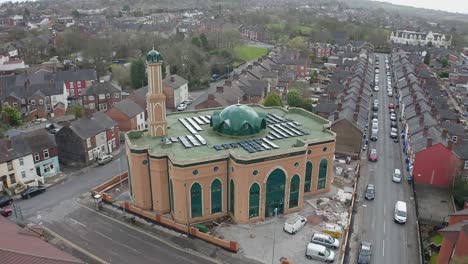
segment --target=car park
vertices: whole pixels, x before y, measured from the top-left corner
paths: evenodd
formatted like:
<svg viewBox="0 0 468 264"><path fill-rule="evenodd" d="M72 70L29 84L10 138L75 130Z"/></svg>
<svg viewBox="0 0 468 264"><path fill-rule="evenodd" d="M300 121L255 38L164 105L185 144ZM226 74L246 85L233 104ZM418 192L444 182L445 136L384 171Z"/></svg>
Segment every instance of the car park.
<svg viewBox="0 0 468 264"><path fill-rule="evenodd" d="M311 238L310 243L318 244L334 250L338 249L340 244L338 239L335 238L327 234L319 233L314 233Z"/></svg>
<svg viewBox="0 0 468 264"><path fill-rule="evenodd" d="M313 243L308 243L306 250L305 256L309 259L321 260L327 263L333 263L335 260L335 253L329 249L324 246Z"/></svg>
<svg viewBox="0 0 468 264"><path fill-rule="evenodd" d="M371 150L368 157L369 161L377 162L378 161L378 157L377 150L375 149L371 149Z"/></svg>
<svg viewBox="0 0 468 264"><path fill-rule="evenodd" d="M12 203L13 201L13 199L8 195L0 195L0 207L3 207Z"/></svg>
<svg viewBox="0 0 468 264"><path fill-rule="evenodd" d="M285 222L283 228L284 231L291 234L294 234L304 227L307 222L307 218L306 218L303 216L296 214L291 214Z"/></svg>
<svg viewBox="0 0 468 264"><path fill-rule="evenodd" d="M113 159L113 156L109 154L104 154L106 155L99 156L98 159L98 163L99 165L103 165L109 162Z"/></svg>
<svg viewBox="0 0 468 264"><path fill-rule="evenodd" d="M403 224L404 223L407 221L407 207L405 202L401 201L397 201L395 205L394 214L394 221L397 223Z"/></svg>
<svg viewBox="0 0 468 264"><path fill-rule="evenodd" d="M365 241L361 241L359 250L358 259L358 264L369 264L371 263L372 247L372 246L371 242Z"/></svg>
<svg viewBox="0 0 468 264"><path fill-rule="evenodd" d="M21 193L21 197L24 199L28 199L29 198L45 192L47 190L43 187L29 187Z"/></svg>
<svg viewBox="0 0 468 264"><path fill-rule="evenodd" d="M182 103L178 105L177 108L178 111L182 111L186 109L188 106L186 104Z"/></svg>
<svg viewBox="0 0 468 264"><path fill-rule="evenodd" d="M401 171L398 169L394 169L392 176L392 181L395 182L400 183L402 178Z"/></svg>
<svg viewBox="0 0 468 264"><path fill-rule="evenodd" d="M375 186L372 184L367 184L365 194L365 199L368 200L374 200L375 198Z"/></svg>
<svg viewBox="0 0 468 264"><path fill-rule="evenodd" d="M10 208L6 207L4 208L0 208L0 215L4 216L5 217L11 216L13 212L12 211Z"/></svg>

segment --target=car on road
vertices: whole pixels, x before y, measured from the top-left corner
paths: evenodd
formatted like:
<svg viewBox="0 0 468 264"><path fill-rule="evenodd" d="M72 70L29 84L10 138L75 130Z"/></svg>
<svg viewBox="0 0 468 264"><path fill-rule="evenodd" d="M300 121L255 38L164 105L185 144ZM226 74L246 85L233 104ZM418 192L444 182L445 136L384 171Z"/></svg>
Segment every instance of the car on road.
<svg viewBox="0 0 468 264"><path fill-rule="evenodd" d="M400 183L402 178L401 172L400 169L394 169L392 177L392 181L395 182Z"/></svg>
<svg viewBox="0 0 468 264"><path fill-rule="evenodd" d="M46 190L46 188L42 187L29 187L21 193L21 197L24 199L27 199L37 195L45 192Z"/></svg>
<svg viewBox="0 0 468 264"><path fill-rule="evenodd" d="M0 215L4 216L5 217L11 216L13 212L12 211L10 208L6 207L4 208L0 208Z"/></svg>
<svg viewBox="0 0 468 264"><path fill-rule="evenodd" d="M370 139L373 141L377 141L378 139L378 132L377 134L378 130L377 132L373 131L372 130Z"/></svg>
<svg viewBox="0 0 468 264"><path fill-rule="evenodd" d="M374 125L378 126L378 122L379 123L377 118L373 118L372 120L372 124L374 127Z"/></svg>
<svg viewBox="0 0 468 264"><path fill-rule="evenodd" d="M313 243L308 243L305 254L306 258L311 259L309 260L314 259L323 261L327 263L333 263L335 260L335 253L329 249L324 246Z"/></svg>
<svg viewBox="0 0 468 264"><path fill-rule="evenodd" d="M372 119L374 119L378 118L378 113L374 112L372 114Z"/></svg>
<svg viewBox="0 0 468 264"><path fill-rule="evenodd" d="M393 128L392 127L392 131L390 133L390 138L394 139L397 138L398 138L398 134L395 130L397 129Z"/></svg>
<svg viewBox="0 0 468 264"><path fill-rule="evenodd" d="M390 103L388 107L390 109L395 109L395 107L393 103Z"/></svg>
<svg viewBox="0 0 468 264"><path fill-rule="evenodd" d="M0 207L3 207L12 203L13 201L13 199L8 195L1 195L0 198Z"/></svg>
<svg viewBox="0 0 468 264"><path fill-rule="evenodd" d="M396 121L396 117L395 113L391 113L390 116L390 120L392 121Z"/></svg>
<svg viewBox="0 0 468 264"><path fill-rule="evenodd" d="M189 99L182 102L182 104L184 104L188 106L188 105L192 104L192 100Z"/></svg>
<svg viewBox="0 0 468 264"><path fill-rule="evenodd" d="M394 221L401 224L406 222L407 218L407 207L405 202L401 201L397 201L395 205L394 216Z"/></svg>
<svg viewBox="0 0 468 264"><path fill-rule="evenodd" d="M379 91L379 87L378 86L374 86L374 91L377 92Z"/></svg>
<svg viewBox="0 0 468 264"><path fill-rule="evenodd" d="M378 161L378 157L377 150L375 149L371 149L368 157L369 161L377 162Z"/></svg>
<svg viewBox="0 0 468 264"><path fill-rule="evenodd" d="M393 97L393 93L390 89L388 92L388 96L391 97Z"/></svg>
<svg viewBox="0 0 468 264"><path fill-rule="evenodd" d="M178 105L177 108L178 111L182 111L186 109L186 108L189 106L183 103L182 103Z"/></svg>
<svg viewBox="0 0 468 264"><path fill-rule="evenodd" d="M365 194L365 199L368 200L374 200L375 198L375 186L372 184L367 184Z"/></svg>
<svg viewBox="0 0 468 264"><path fill-rule="evenodd" d="M318 244L334 250L338 249L340 245L340 244L339 240L327 234L319 233L314 233L311 238L310 243Z"/></svg>
<svg viewBox="0 0 468 264"><path fill-rule="evenodd" d="M371 263L372 247L372 243L368 241L361 241L359 251L357 264L369 264Z"/></svg>
<svg viewBox="0 0 468 264"><path fill-rule="evenodd" d="M294 215L290 215L286 221L285 221L283 229L286 232L292 234L294 234L304 227L307 223L307 218L301 215L297 214L292 214Z"/></svg>
<svg viewBox="0 0 468 264"><path fill-rule="evenodd" d="M103 165L109 163L113 158L113 156L109 154L105 154L105 155L100 156L97 161L99 165Z"/></svg>

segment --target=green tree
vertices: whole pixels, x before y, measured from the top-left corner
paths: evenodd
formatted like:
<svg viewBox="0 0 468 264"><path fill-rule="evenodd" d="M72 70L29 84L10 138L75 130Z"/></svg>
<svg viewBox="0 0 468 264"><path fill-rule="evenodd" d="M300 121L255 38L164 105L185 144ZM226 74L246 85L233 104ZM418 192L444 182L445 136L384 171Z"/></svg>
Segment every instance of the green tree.
<svg viewBox="0 0 468 264"><path fill-rule="evenodd" d="M302 96L298 90L294 89L291 90L290 89L287 95L287 101L289 106L292 107L300 107L303 105L302 100Z"/></svg>
<svg viewBox="0 0 468 264"><path fill-rule="evenodd" d="M112 78L112 79L116 79L121 87L125 89L126 88L131 86L130 74L130 70L126 67L119 65L115 64L111 66Z"/></svg>
<svg viewBox="0 0 468 264"><path fill-rule="evenodd" d="M302 103L301 108L302 108L310 112L312 112L313 108L312 110L312 105L313 103L311 99L306 99L302 101Z"/></svg>
<svg viewBox="0 0 468 264"><path fill-rule="evenodd" d="M83 115L83 108L82 106L77 104L78 105L74 105L72 109L72 112L76 119L81 118Z"/></svg>
<svg viewBox="0 0 468 264"><path fill-rule="evenodd" d="M194 45L200 48L202 45L200 38L196 36L195 36L193 37L192 37L191 41L192 45Z"/></svg>
<svg viewBox="0 0 468 264"><path fill-rule="evenodd" d="M15 126L21 125L22 123L22 117L20 112L15 108L11 106L7 105L3 107L2 112L6 117L10 125Z"/></svg>
<svg viewBox="0 0 468 264"><path fill-rule="evenodd" d="M78 10L73 10L71 13L73 17L80 17L80 12L79 14Z"/></svg>
<svg viewBox="0 0 468 264"><path fill-rule="evenodd" d="M27 7L26 9L25 7L24 12L24 16L26 17L30 17L30 12Z"/></svg>
<svg viewBox="0 0 468 264"><path fill-rule="evenodd" d="M432 41L429 41L427 44L428 47L432 47L433 46Z"/></svg>
<svg viewBox="0 0 468 264"><path fill-rule="evenodd" d="M325 63L329 62L328 61L328 57L325 56L321 58L321 61Z"/></svg>
<svg viewBox="0 0 468 264"><path fill-rule="evenodd" d="M444 57L444 59L443 57L441 61L442 67L444 67L444 68L448 66L449 62L447 57Z"/></svg>
<svg viewBox="0 0 468 264"><path fill-rule="evenodd" d="M126 12L130 11L130 9L129 5L123 5L122 10L122 11L126 11Z"/></svg>
<svg viewBox="0 0 468 264"><path fill-rule="evenodd" d="M288 41L287 44L290 48L301 49L301 50L306 48L306 42L304 37L298 36L297 36Z"/></svg>
<svg viewBox="0 0 468 264"><path fill-rule="evenodd" d="M283 104L281 98L279 94L275 92L271 92L263 101L263 105L267 107L276 106L283 106Z"/></svg>
<svg viewBox="0 0 468 264"><path fill-rule="evenodd" d="M145 72L145 65L144 60L140 59L133 62L132 62L130 70L130 77L132 85L134 88L138 88L142 87L147 84L147 80Z"/></svg>
<svg viewBox="0 0 468 264"><path fill-rule="evenodd" d="M424 58L424 64L429 65L430 65L431 59L430 53L428 52L427 52Z"/></svg>
<svg viewBox="0 0 468 264"><path fill-rule="evenodd" d="M205 50L209 50L209 45L208 40L205 34L203 33L202 33L199 38L201 43L201 47Z"/></svg>
<svg viewBox="0 0 468 264"><path fill-rule="evenodd" d="M447 72L440 72L439 74L439 78L448 78L449 77L449 73Z"/></svg>

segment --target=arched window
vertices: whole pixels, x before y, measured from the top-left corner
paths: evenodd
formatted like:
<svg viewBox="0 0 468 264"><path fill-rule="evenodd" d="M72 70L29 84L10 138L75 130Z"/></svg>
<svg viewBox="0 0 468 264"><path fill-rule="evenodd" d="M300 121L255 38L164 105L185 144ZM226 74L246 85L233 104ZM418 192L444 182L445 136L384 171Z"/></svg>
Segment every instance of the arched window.
<svg viewBox="0 0 468 264"><path fill-rule="evenodd" d="M212 182L211 187L211 212L212 214L219 213L222 211L222 184L220 180L218 179L216 179Z"/></svg>
<svg viewBox="0 0 468 264"><path fill-rule="evenodd" d="M231 178L230 185L230 211L233 215L234 214L235 208L235 189L234 182Z"/></svg>
<svg viewBox="0 0 468 264"><path fill-rule="evenodd" d="M173 184L172 179L169 180L169 184L170 200L170 209L173 213L175 211L174 208L174 201L173 188Z"/></svg>
<svg viewBox="0 0 468 264"><path fill-rule="evenodd" d="M298 176L297 174L292 177L290 187L289 204L289 208L293 208L298 206L299 198L300 179L299 174Z"/></svg>
<svg viewBox="0 0 468 264"><path fill-rule="evenodd" d="M202 194L201 185L198 183L194 183L191 188L191 212L191 216L192 218L201 217L202 215Z"/></svg>
<svg viewBox="0 0 468 264"><path fill-rule="evenodd" d="M325 158L321 160L319 167L319 172L317 186L317 190L324 189L326 184L327 172L328 162Z"/></svg>
<svg viewBox="0 0 468 264"><path fill-rule="evenodd" d="M310 192L311 190L312 181L312 177L313 165L311 161L308 161L306 164L305 180L304 191L305 192Z"/></svg>
<svg viewBox="0 0 468 264"><path fill-rule="evenodd" d="M260 191L260 187L258 183L253 183L250 188L249 193L249 218L251 218L259 216L259 209Z"/></svg>

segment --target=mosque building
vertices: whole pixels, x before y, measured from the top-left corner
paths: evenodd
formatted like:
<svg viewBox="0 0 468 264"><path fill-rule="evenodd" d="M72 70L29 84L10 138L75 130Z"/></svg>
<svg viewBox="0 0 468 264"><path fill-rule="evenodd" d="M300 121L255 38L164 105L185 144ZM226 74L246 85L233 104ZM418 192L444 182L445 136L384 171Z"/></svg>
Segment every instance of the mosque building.
<svg viewBox="0 0 468 264"><path fill-rule="evenodd" d="M143 131L130 131L125 136L129 168L129 184L133 203L137 208L171 216L174 221L186 225L229 217L235 223L248 223L260 221L275 215L275 208L278 214L287 214L301 210L305 198L329 191L333 176L332 171L335 147L335 135L330 129L331 125L329 121L302 109L296 108L285 109L281 107L264 107L260 105L232 105L225 108L207 109L166 114L165 99L162 88L162 76L161 71L162 55L153 49L146 56L148 83L147 103L148 117L148 129Z"/></svg>

